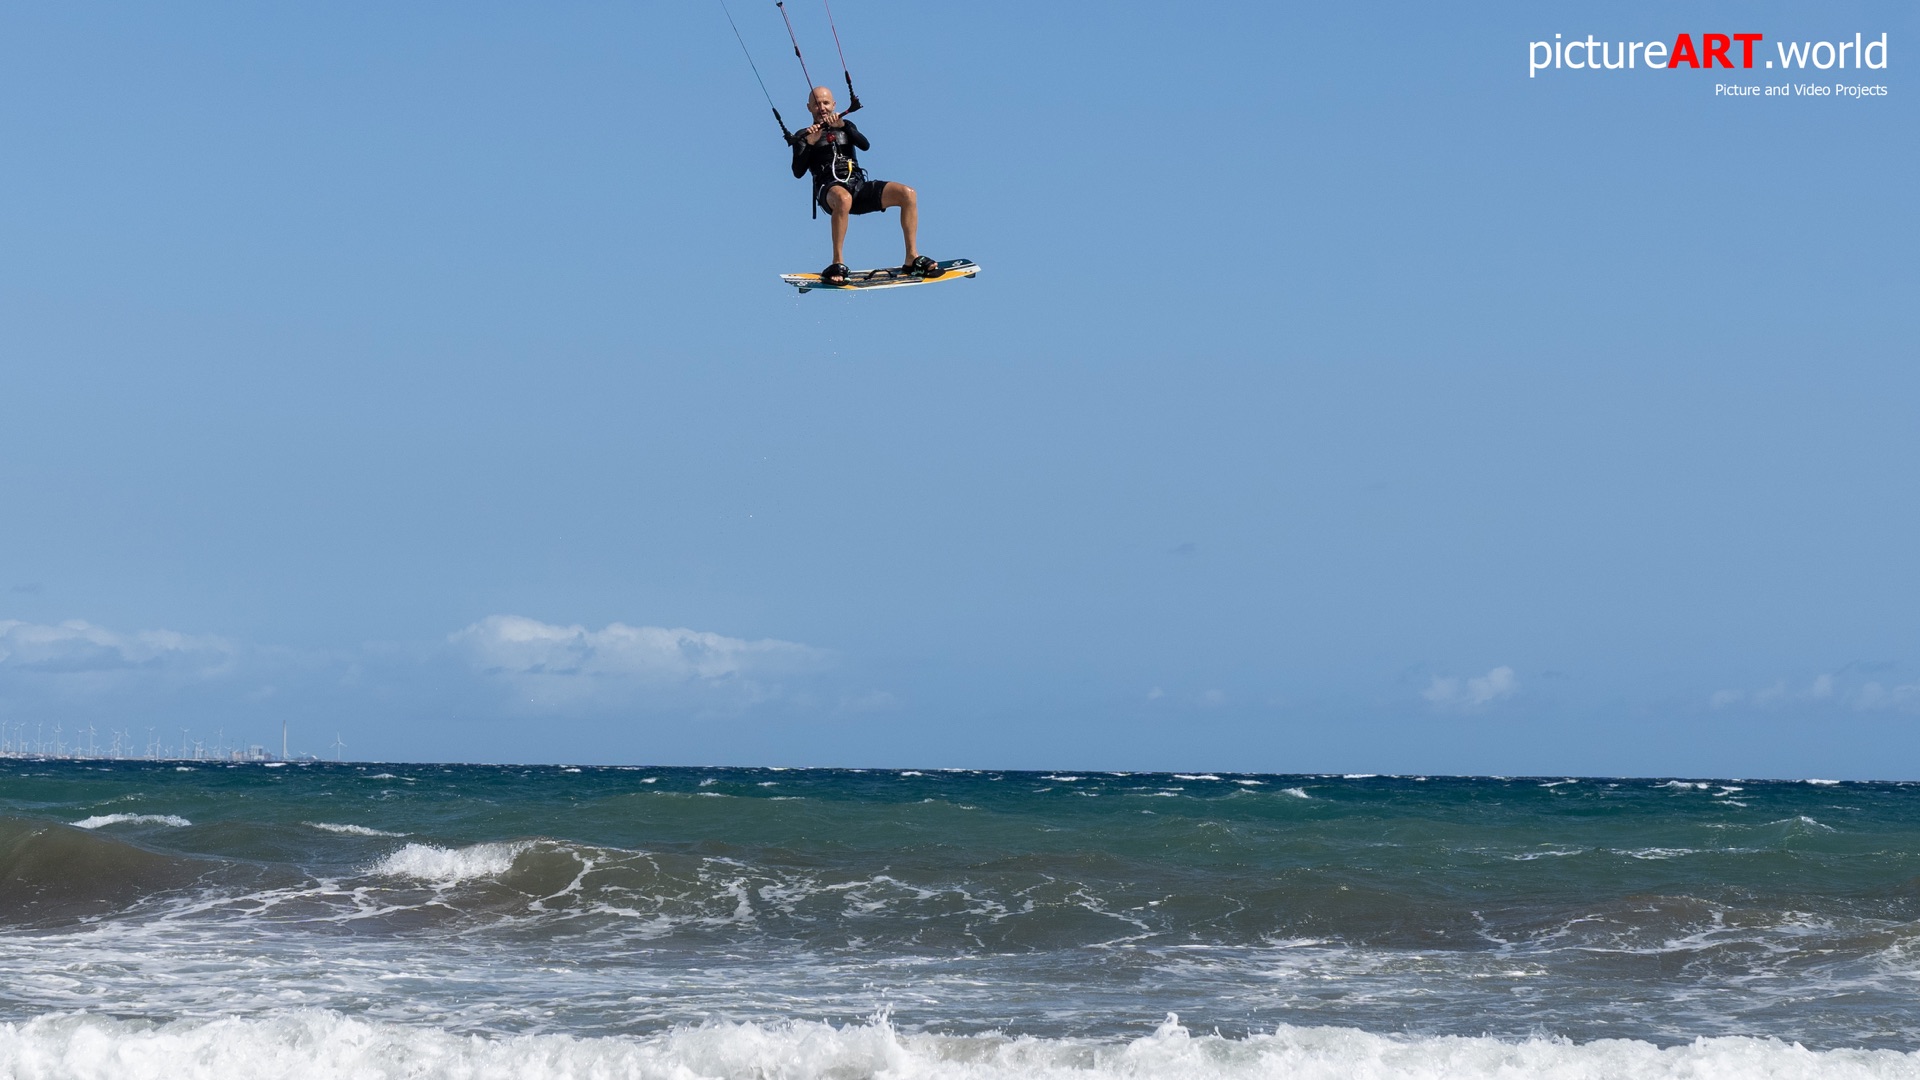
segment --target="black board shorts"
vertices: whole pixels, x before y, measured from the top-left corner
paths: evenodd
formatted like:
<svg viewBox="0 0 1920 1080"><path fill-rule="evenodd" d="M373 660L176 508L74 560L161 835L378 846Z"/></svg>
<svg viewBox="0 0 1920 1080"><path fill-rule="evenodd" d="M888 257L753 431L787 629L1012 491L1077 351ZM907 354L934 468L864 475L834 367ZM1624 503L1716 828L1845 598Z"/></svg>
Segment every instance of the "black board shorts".
<svg viewBox="0 0 1920 1080"><path fill-rule="evenodd" d="M835 187L847 188L853 197L849 213L855 216L884 210L882 202L883 192L889 181L869 179L850 183L838 181L821 186L817 195L821 209L831 209L827 201L827 193Z"/></svg>

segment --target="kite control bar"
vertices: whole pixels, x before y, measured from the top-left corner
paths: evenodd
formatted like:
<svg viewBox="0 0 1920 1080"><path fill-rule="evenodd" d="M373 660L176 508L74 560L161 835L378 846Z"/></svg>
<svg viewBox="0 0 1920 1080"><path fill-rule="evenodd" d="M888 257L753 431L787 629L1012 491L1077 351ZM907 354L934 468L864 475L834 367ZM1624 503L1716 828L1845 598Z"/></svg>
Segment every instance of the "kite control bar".
<svg viewBox="0 0 1920 1080"><path fill-rule="evenodd" d="M861 103L854 90L837 34L837 28L833 22L830 5L827 5L828 18L843 64L843 72L849 92L849 107L841 111L840 115L845 116L860 109ZM784 6L784 0L776 0L776 7L779 8L788 31L795 55L799 62L807 81L809 94L815 85L808 70L789 17Z"/></svg>
<svg viewBox="0 0 1920 1080"><path fill-rule="evenodd" d="M787 126L773 102L754 61L724 0L720 0L723 11L766 99L786 142L793 143L797 137ZM823 1L843 68L843 75L849 94L849 106L839 114L844 116L859 110L863 105L854 89L829 2ZM810 93L815 84L806 65L783 0L775 0L787 29L794 53L801 66Z"/></svg>

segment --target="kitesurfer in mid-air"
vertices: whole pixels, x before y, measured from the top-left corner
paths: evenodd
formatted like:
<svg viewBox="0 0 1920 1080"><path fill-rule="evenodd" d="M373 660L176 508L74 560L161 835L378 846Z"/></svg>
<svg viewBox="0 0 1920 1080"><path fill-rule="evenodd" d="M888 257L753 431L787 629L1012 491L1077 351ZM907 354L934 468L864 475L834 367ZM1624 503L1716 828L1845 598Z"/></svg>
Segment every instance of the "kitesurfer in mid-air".
<svg viewBox="0 0 1920 1080"><path fill-rule="evenodd" d="M844 261L844 241L850 216L896 208L900 209L906 261L901 271L926 277L940 276L939 266L930 258L917 253L917 194L914 188L897 182L870 180L857 162L856 151L869 149L869 141L851 122L837 112L832 89L821 85L812 89L807 105L816 123L794 135L792 168L795 179L811 173L816 203L831 215L832 262L820 275L825 284L843 284L850 272Z"/></svg>

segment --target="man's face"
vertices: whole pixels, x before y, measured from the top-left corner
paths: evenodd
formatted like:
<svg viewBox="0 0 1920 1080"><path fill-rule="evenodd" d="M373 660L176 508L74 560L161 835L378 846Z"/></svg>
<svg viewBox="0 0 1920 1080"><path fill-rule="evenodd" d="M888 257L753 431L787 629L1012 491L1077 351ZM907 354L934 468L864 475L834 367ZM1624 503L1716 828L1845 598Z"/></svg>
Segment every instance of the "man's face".
<svg viewBox="0 0 1920 1080"><path fill-rule="evenodd" d="M835 103L832 93L824 88L816 88L810 96L808 103L809 110L816 121L820 121L834 112Z"/></svg>

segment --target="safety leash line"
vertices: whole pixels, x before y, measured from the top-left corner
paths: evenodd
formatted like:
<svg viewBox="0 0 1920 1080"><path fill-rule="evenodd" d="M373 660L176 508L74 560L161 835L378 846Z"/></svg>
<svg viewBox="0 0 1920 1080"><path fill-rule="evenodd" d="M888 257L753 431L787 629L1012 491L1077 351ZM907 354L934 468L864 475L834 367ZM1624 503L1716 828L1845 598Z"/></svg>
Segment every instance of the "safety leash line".
<svg viewBox="0 0 1920 1080"><path fill-rule="evenodd" d="M799 61L807 81L809 95L815 85L808 71L789 17L784 7L784 0L776 0L776 5L780 10L783 19L789 32L795 56Z"/></svg>
<svg viewBox="0 0 1920 1080"><path fill-rule="evenodd" d="M828 0L823 0L830 26L843 67L843 74L849 93L850 107L842 112L843 116L859 110L861 103L851 81L843 47L837 33L837 29Z"/></svg>

